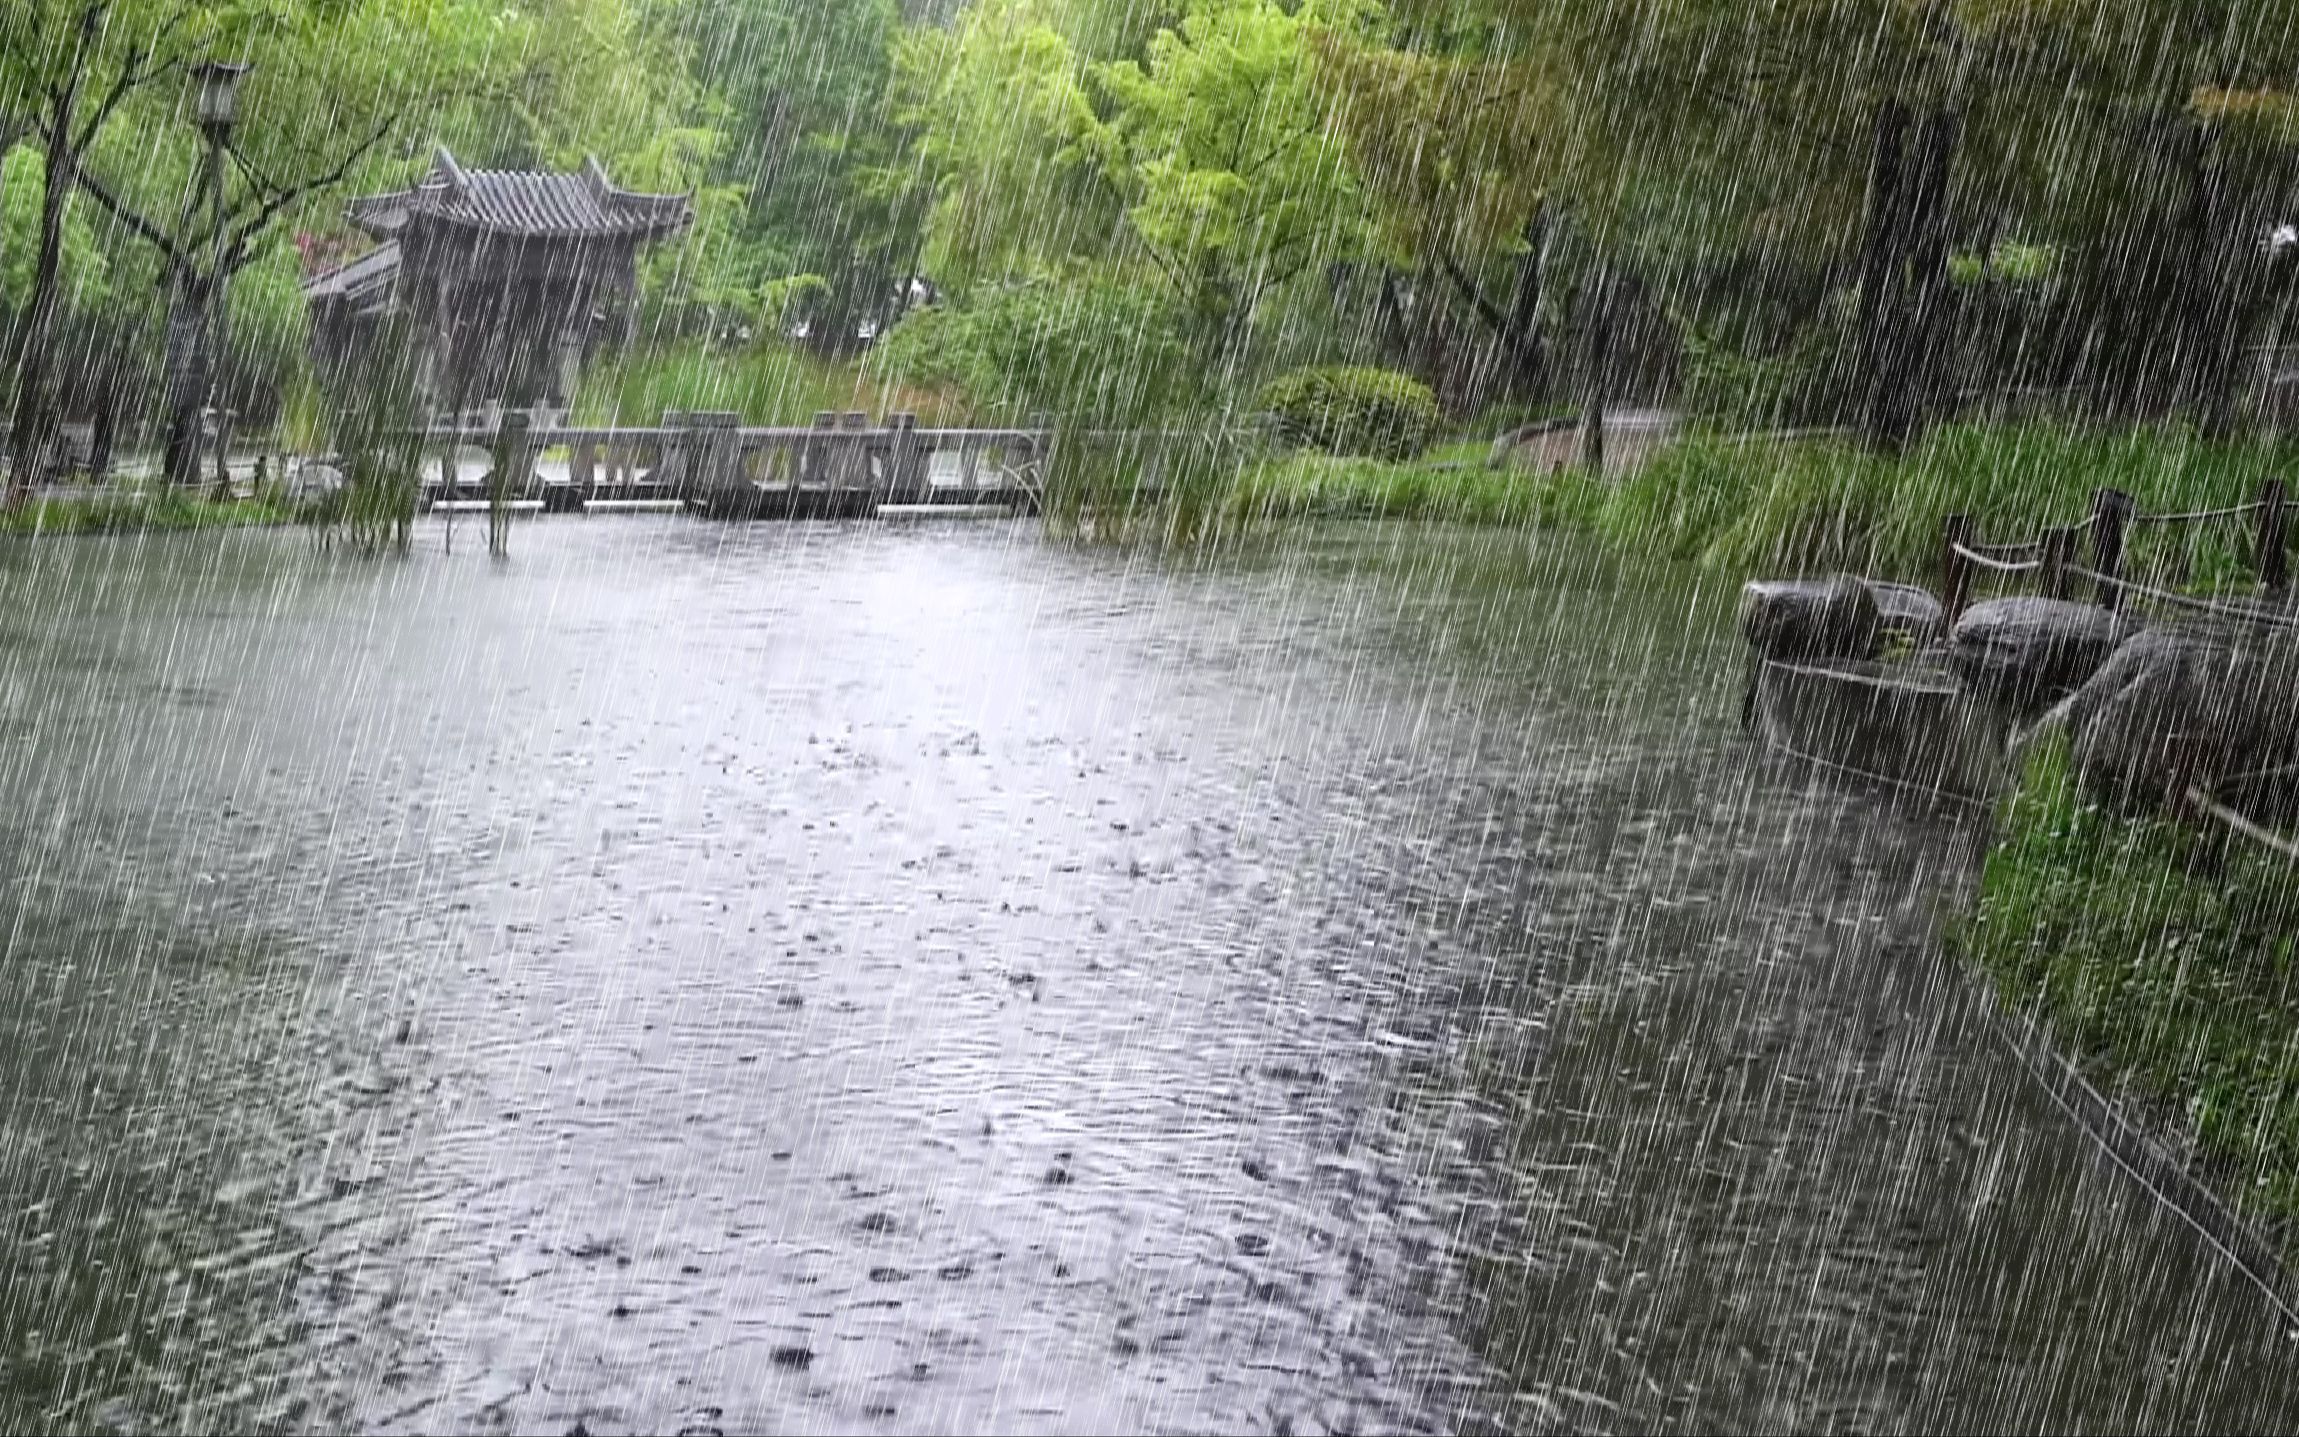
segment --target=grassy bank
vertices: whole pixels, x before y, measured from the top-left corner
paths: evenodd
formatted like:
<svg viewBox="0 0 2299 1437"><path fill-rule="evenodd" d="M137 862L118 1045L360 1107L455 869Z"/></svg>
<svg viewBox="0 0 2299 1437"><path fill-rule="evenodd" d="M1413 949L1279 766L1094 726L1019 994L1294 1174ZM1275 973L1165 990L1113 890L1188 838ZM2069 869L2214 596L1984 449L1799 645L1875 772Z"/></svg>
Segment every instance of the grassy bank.
<svg viewBox="0 0 2299 1437"><path fill-rule="evenodd" d="M2005 805L1975 912L1957 931L1957 944L1992 981L2009 1009L2038 1018L2102 1089L2130 1100L2164 1133L2189 1149L2198 1167L2233 1204L2259 1221L2290 1259L2299 1256L2299 875L2286 860L2242 839L2219 839L2161 821L2124 819L2089 806L2075 784L2063 744L2037 755L2021 788Z"/></svg>
<svg viewBox="0 0 2299 1437"><path fill-rule="evenodd" d="M1502 526L1591 526L1605 496L1601 485L1575 473L1547 477L1519 470L1487 469L1480 461L1424 460L1398 463L1316 455L1294 455L1248 465L1237 475L1226 496L1223 516L1234 524L1248 525L1295 520L1349 518L1382 519L1410 518Z"/></svg>
<svg viewBox="0 0 2299 1437"><path fill-rule="evenodd" d="M1551 525L1590 531L1624 547L1749 573L1846 569L1921 578L1935 569L1941 520L1952 511L1975 515L1983 537L2023 537L2049 524L2075 522L2088 513L2094 488L2115 486L2135 495L2143 511L2189 510L2249 501L2264 478L2299 468L2299 445L2263 440L2208 442L2185 430L2144 427L2107 430L2042 425L1944 426L1902 457L1878 457L1843 439L1748 441L1697 435L1677 441L1625 478L1599 482L1579 472L1493 471L1463 453L1401 464L1297 455L1260 462L1238 475L1226 508L1235 522L1318 517L1424 517L1478 523ZM2248 537L2225 530L2183 531L2173 542L2192 547L2134 555L2183 583L2207 583L2240 567Z"/></svg>
<svg viewBox="0 0 2299 1437"><path fill-rule="evenodd" d="M574 420L584 424L653 425L667 409L739 411L748 425L805 424L819 411L866 410L875 416L896 410L912 410L927 424L955 419L956 406L944 396L866 377L858 365L825 360L790 346L771 343L731 350L690 344L636 352L619 360L598 362L587 369L571 409Z"/></svg>
<svg viewBox="0 0 2299 1437"><path fill-rule="evenodd" d="M87 499L40 499L15 508L0 508L0 534L35 536L243 527L286 523L294 516L284 504L268 500L219 501L174 489L155 492L126 492Z"/></svg>

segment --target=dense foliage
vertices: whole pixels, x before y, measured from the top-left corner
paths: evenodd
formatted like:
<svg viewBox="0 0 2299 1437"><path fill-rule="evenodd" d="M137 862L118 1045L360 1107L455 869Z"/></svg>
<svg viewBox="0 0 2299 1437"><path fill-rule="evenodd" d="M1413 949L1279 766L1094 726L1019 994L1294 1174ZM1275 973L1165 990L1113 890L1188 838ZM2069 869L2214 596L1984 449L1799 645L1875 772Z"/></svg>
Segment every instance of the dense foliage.
<svg viewBox="0 0 2299 1437"><path fill-rule="evenodd" d="M1906 449L1933 423L2040 393L2066 412L2238 426L2258 385L2251 354L2278 339L2299 256L2282 227L2299 213L2299 24L2271 0L2136 4L2112 27L2089 6L2002 0L1314 0L22 0L0 18L0 314L17 444L55 415L141 414L181 367L166 324L228 280L232 346L220 379L233 407L262 419L301 388L295 272L356 251L342 197L411 180L443 141L473 166L572 166L594 153L622 183L695 195L694 230L646 260L639 346L772 359L791 345L843 365L888 338L871 365L995 413L1234 414L1287 369L1364 365L1412 374L1450 415L1645 396L1734 427L1851 424L1873 448ZM228 243L220 275L205 242L199 134L189 121L184 65L208 53L251 60L227 183Z"/></svg>
<svg viewBox="0 0 2299 1437"><path fill-rule="evenodd" d="M1286 442L1335 454L1401 459L1417 455L1436 435L1440 418L1432 390L1407 374L1364 366L1328 366L1290 372L1271 381L1261 392L1260 405L1274 417L1279 434Z"/></svg>

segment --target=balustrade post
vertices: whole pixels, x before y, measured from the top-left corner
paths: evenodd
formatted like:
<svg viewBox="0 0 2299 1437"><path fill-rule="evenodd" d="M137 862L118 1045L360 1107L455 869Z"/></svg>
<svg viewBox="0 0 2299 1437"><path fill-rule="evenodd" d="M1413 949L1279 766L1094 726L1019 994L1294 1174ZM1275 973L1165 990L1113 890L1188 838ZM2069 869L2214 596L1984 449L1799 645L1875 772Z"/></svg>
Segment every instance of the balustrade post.
<svg viewBox="0 0 2299 1437"><path fill-rule="evenodd" d="M839 416L833 411L818 411L812 415L810 435L800 442L798 453L798 482L803 485L822 484L832 478L831 451L836 441L819 437L836 431Z"/></svg>
<svg viewBox="0 0 2299 1437"><path fill-rule="evenodd" d="M913 502L926 497L927 477L924 469L923 450L917 435L917 414L907 411L896 411L888 415L887 423L890 434L887 463L889 489L896 497L895 502Z"/></svg>

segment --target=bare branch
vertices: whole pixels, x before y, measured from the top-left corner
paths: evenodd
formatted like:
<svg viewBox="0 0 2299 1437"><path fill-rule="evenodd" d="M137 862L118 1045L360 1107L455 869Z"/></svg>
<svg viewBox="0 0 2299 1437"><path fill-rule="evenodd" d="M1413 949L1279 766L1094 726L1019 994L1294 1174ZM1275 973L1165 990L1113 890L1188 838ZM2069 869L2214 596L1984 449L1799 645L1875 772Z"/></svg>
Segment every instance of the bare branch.
<svg viewBox="0 0 2299 1437"><path fill-rule="evenodd" d="M282 193L286 188L262 172L249 157L237 145L227 144L226 152L237 165L251 187L268 198Z"/></svg>
<svg viewBox="0 0 2299 1437"><path fill-rule="evenodd" d="M180 269L189 267L184 253L162 227L148 218L94 176L83 165L75 168L74 177L76 185L123 224L159 249L172 268Z"/></svg>
<svg viewBox="0 0 2299 1437"><path fill-rule="evenodd" d="M67 122L83 82L108 5L104 0L94 0L82 11L79 41L74 50L72 64L60 87L52 83L49 92L59 125Z"/></svg>
<svg viewBox="0 0 2299 1437"><path fill-rule="evenodd" d="M242 268L252 256L251 243L282 212L308 195L341 183L353 167L389 135L397 119L393 117L385 120L363 140L346 152L331 170L293 185L277 188L234 231L227 243L223 267L228 274Z"/></svg>
<svg viewBox="0 0 2299 1437"><path fill-rule="evenodd" d="M188 11L178 9L141 45L132 50L123 63L111 87L89 116L74 146L75 153L85 152L118 107L130 93L181 68L185 62L181 56L171 56L164 60L158 59L160 51L187 17Z"/></svg>
<svg viewBox="0 0 2299 1437"><path fill-rule="evenodd" d="M1312 119L1294 131L1279 138L1264 153L1236 172L1243 178L1249 179L1299 141L1307 138L1319 128L1318 122Z"/></svg>
<svg viewBox="0 0 2299 1437"><path fill-rule="evenodd" d="M1442 246L1437 246L1436 255L1441 271L1477 314L1500 338L1512 354L1522 361L1531 362L1539 358L1537 342L1485 294L1474 278L1463 270Z"/></svg>

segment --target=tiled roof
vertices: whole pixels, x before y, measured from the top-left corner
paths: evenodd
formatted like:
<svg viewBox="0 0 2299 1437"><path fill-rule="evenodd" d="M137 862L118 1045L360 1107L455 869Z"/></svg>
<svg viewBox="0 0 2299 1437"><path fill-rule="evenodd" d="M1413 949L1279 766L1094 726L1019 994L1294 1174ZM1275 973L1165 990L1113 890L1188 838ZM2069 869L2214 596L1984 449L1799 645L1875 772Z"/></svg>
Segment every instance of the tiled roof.
<svg viewBox="0 0 2299 1437"><path fill-rule="evenodd" d="M662 237L679 231L692 221L691 204L686 196L640 194L615 187L594 158L575 174L506 171L466 171L441 147L430 175L410 190L355 199L348 210L351 222L379 238L395 238L414 216L508 236L545 238Z"/></svg>
<svg viewBox="0 0 2299 1437"><path fill-rule="evenodd" d="M302 289L307 302L317 304L332 302L341 303L360 314L376 310L389 302L400 265L400 248L396 241L389 241L354 259L306 280Z"/></svg>

